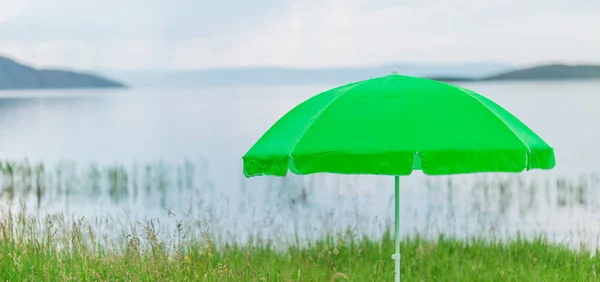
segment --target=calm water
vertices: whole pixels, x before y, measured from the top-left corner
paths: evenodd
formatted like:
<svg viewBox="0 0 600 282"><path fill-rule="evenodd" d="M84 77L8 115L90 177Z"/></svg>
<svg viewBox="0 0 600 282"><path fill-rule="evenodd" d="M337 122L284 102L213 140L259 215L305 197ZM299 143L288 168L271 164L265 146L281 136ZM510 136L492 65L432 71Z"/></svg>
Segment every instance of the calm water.
<svg viewBox="0 0 600 282"><path fill-rule="evenodd" d="M335 85L285 87L186 89L161 89L0 92L0 157L14 163L10 169L3 167L3 212L25 200L30 211L38 213L61 212L73 217L116 217L122 224L155 218L167 225L176 223L165 208L190 224L204 223L226 235L242 239L257 233L274 237L299 233L309 236L350 226L365 234L378 234L393 217L393 179L385 177L320 175L279 178L268 177L245 179L241 172L241 156L272 123L298 103ZM558 166L552 171L534 171L518 175L490 174L444 177L426 177L418 173L402 178L401 228L404 235L418 233L428 237L443 233L461 236L493 232L502 235L543 233L577 247L581 241L594 245L600 231L600 189L596 173L600 171L600 149L596 144L600 137L599 123L600 82L544 83L493 83L464 85L496 101L521 119L556 149ZM36 174L36 164L44 164L44 172Z"/></svg>

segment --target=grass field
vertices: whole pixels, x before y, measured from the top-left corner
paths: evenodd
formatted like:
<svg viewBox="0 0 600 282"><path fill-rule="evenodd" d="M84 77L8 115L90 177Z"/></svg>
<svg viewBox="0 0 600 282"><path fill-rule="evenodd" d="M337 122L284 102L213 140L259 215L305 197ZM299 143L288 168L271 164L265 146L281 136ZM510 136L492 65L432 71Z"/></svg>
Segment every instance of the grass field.
<svg viewBox="0 0 600 282"><path fill-rule="evenodd" d="M243 244L215 243L209 235L198 238L188 238L182 230L171 240L165 241L160 237L152 224L148 223L139 234L131 232L110 244L101 243L92 227L83 220L70 223L50 217L44 220L45 228L31 216L9 214L0 218L0 278L4 281L391 281L393 277L393 263L390 256L393 252L393 238L389 232L377 239L358 237L351 232L340 233L309 242L291 242L286 248L274 247L270 241L256 239ZM404 281L596 281L597 265L600 260L587 251L577 251L549 243L541 237L531 240L517 238L511 241L493 242L480 239L462 240L440 237L435 240L426 240L416 237L402 241L402 264L401 273Z"/></svg>
<svg viewBox="0 0 600 282"><path fill-rule="evenodd" d="M65 220L66 214L48 216L26 215L25 209L16 215L0 209L0 281L393 281L393 240L389 231L380 237L364 237L356 230L306 240L289 238L254 239L244 243L227 244L226 236L214 230L205 233L202 226L177 224L174 230L165 230L155 223L111 222L93 219ZM434 240L412 237L403 239L401 249L402 257L401 272L403 281L596 281L598 260L591 251L577 251L550 242L541 237L533 239L516 238L508 241L497 242L486 239L458 239L442 236ZM24 163L0 163L0 175L4 200L9 201L34 195L38 207L59 203L70 196L92 204L102 195L114 203L142 202L159 195L155 205L179 201L179 193L201 188L204 194L210 186L201 166L197 170L190 162L173 168L163 164L134 166L130 171L121 166L93 167L80 171L70 164L52 168ZM542 182L526 182L519 178L476 178L472 187L474 210L503 212L513 207L521 214L533 213L539 202L555 209L568 208L596 209L598 176L592 175L573 180L559 178ZM464 184L449 182L445 189L426 185L430 195L454 195L450 192L443 194L444 189L450 191ZM189 216L195 218L209 212L209 207ZM490 238L493 232L482 227L482 237ZM234 215L223 220L236 220Z"/></svg>

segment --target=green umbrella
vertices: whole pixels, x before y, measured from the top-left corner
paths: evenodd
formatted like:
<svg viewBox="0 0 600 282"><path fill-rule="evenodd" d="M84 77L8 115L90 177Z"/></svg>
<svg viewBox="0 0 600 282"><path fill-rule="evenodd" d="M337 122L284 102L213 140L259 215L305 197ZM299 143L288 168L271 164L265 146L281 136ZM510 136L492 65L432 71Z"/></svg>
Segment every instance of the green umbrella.
<svg viewBox="0 0 600 282"><path fill-rule="evenodd" d="M366 80L341 86L319 94L301 103L278 120L250 149L243 157L243 170L246 177L264 175L285 176L288 170L296 174L328 173L349 174L395 175L395 253L392 257L395 261L396 282L400 280L399 223L399 176L408 175L414 170L419 170L428 175L445 175L484 172L518 172L534 169L551 169L555 166L554 150L529 128L510 113L492 101L473 91L454 85L427 79L394 74Z"/></svg>

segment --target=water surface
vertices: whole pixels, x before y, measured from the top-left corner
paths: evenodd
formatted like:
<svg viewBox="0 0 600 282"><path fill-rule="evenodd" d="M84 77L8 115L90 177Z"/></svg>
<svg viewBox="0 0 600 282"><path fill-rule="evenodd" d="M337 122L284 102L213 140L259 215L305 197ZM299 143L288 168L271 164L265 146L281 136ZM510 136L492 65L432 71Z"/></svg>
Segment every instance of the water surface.
<svg viewBox="0 0 600 282"><path fill-rule="evenodd" d="M202 89L152 89L41 91L0 92L0 159L11 162L11 168L3 166L3 194L4 210L26 200L29 209L38 213L61 212L73 217L111 216L125 222L134 222L157 217L167 224L176 222L166 209L190 224L201 221L226 234L241 239L256 233L277 237L300 233L311 236L349 226L367 234L379 234L393 217L393 177L319 175L303 176L244 178L241 171L241 156L279 117L304 100L336 85L312 85L244 88L226 86ZM594 245L598 234L599 218L598 178L600 151L595 141L600 139L599 120L600 82L570 82L466 83L462 85L487 96L513 113L556 149L557 165L553 171L533 171L521 174L484 174L443 177L426 177L417 172L402 178L401 228L404 235L419 233L427 237L442 233L461 236L492 232L503 235L543 233L574 246L583 241ZM44 164L43 172L39 169L38 164Z"/></svg>

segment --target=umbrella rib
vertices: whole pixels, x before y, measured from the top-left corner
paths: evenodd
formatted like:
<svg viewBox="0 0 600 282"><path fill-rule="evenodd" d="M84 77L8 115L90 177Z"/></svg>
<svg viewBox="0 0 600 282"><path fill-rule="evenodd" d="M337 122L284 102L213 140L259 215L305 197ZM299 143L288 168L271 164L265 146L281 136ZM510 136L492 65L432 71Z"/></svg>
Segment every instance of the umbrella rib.
<svg viewBox="0 0 600 282"><path fill-rule="evenodd" d="M451 84L447 84L454 88L466 94L473 99L478 103L487 109L491 112L494 113L494 117L499 120L502 124L512 132L515 136L523 145L527 150L526 154L526 167L528 167L530 159L529 161L528 153L532 150L507 122L497 115L497 114L496 110L491 108L484 103L476 97L469 91L466 91L462 88Z"/></svg>
<svg viewBox="0 0 600 282"><path fill-rule="evenodd" d="M412 136L414 141L413 148L414 150L413 155L416 154L418 155L419 147L418 149L417 142L417 136L415 124L414 112L409 101L409 95L405 92L407 91L403 91L402 94L404 100L408 108L408 113L410 121L411 129ZM413 169L414 167L414 160L413 162Z"/></svg>
<svg viewBox="0 0 600 282"><path fill-rule="evenodd" d="M310 129L314 123L318 118L320 116L336 101L343 95L347 93L357 87L370 80L366 80L356 84L349 88L350 89L345 90L339 94L328 103L319 111L314 115L312 119L298 138L296 143L291 149L288 154L288 170L290 165L290 160L292 160L292 153L296 148L297 146L301 141L304 136Z"/></svg>

